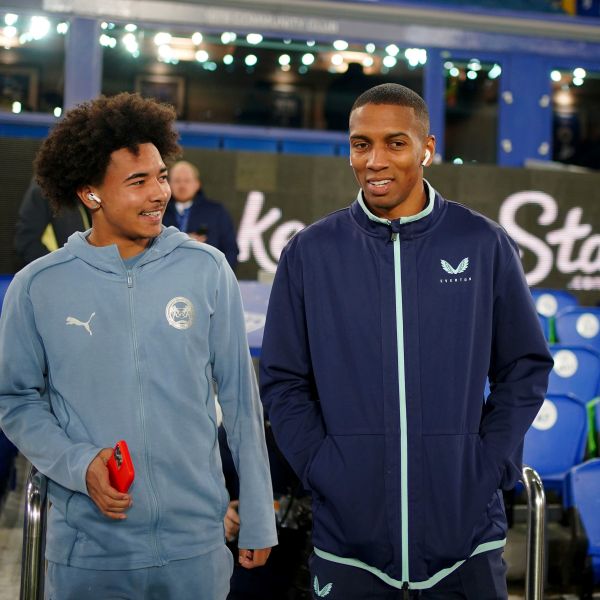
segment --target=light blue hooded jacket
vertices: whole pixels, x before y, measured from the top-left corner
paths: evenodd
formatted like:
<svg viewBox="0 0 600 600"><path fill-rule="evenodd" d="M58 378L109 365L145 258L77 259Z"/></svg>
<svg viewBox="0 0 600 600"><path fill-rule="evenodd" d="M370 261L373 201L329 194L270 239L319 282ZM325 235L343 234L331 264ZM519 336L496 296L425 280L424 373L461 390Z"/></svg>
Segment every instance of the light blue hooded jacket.
<svg viewBox="0 0 600 600"><path fill-rule="evenodd" d="M74 233L63 248L32 263L16 275L6 295L0 323L0 416L2 429L32 463L49 478L50 507L46 552L47 560L82 568L103 569L129 569L154 566L207 553L224 543L223 518L229 501L221 468L213 387L216 380L228 439L240 478L240 548L267 548L276 544L273 499L263 429L262 412L245 332L243 311L237 282L221 251L196 242L171 227L163 231L132 269L127 270L115 246L96 248L87 243L85 233ZM102 448L113 446L119 439L127 440L137 475L130 491L134 502L123 521L112 520L102 515L87 493L85 478L88 465Z"/></svg>

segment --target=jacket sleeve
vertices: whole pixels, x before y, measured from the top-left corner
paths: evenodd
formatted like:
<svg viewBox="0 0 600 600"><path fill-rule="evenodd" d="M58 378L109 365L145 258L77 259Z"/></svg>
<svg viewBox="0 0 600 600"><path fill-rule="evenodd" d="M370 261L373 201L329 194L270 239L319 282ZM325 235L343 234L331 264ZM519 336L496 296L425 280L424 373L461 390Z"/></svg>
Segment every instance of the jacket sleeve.
<svg viewBox="0 0 600 600"><path fill-rule="evenodd" d="M26 279L17 275L9 287L5 298L0 323L0 425L7 436L39 471L65 488L87 494L86 474L89 464L101 449L89 443L75 443L67 435L52 412L48 392L48 377L46 357L42 341L36 329L34 310L26 285Z"/></svg>
<svg viewBox="0 0 600 600"><path fill-rule="evenodd" d="M46 228L51 222L52 218L51 209L49 203L42 194L40 188L33 182L29 187L20 206L18 218L15 228L14 246L20 257L27 263L49 253L49 249L40 241Z"/></svg>
<svg viewBox="0 0 600 600"><path fill-rule="evenodd" d="M241 548L256 549L272 547L277 544L272 487L264 431L264 420L254 370L249 351L239 287L232 270L223 258L219 270L216 306L211 318L209 338L213 375L217 384L218 398L223 414L223 424L226 431L228 443L239 478L239 511L241 525L238 544Z"/></svg>
<svg viewBox="0 0 600 600"><path fill-rule="evenodd" d="M261 353L260 370L261 394L278 446L306 488L310 489L308 474L312 460L326 436L326 431L312 371L306 324L302 279L301 261L297 258L295 237L282 254L274 281L270 297Z"/></svg>
<svg viewBox="0 0 600 600"><path fill-rule="evenodd" d="M239 250L237 243L235 227L231 218L225 207L221 207L222 209L220 217L219 249L224 253L229 264L234 271L236 267Z"/></svg>
<svg viewBox="0 0 600 600"><path fill-rule="evenodd" d="M491 393L485 405L480 428L484 451L498 469L498 484L504 489L511 489L521 476L523 439L543 402L547 390L548 376L553 364L539 321L531 294L527 285L517 249L507 242L507 256L502 269L496 277L493 316L492 348L489 375Z"/></svg>

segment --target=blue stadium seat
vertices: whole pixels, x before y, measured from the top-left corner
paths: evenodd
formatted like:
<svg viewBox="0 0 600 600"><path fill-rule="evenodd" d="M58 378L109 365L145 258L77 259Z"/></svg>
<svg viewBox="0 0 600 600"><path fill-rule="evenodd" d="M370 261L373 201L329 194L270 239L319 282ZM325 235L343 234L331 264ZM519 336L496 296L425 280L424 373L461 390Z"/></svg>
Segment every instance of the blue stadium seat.
<svg viewBox="0 0 600 600"><path fill-rule="evenodd" d="M588 346L598 352L600 352L600 308L584 307L572 307L561 309L556 316L556 330L558 341L562 344L566 344L584 346Z"/></svg>
<svg viewBox="0 0 600 600"><path fill-rule="evenodd" d="M585 406L574 397L566 395L548 395L526 435L524 443L523 461L535 469L542 479L545 488L553 490L562 496L565 480L571 468L581 462L584 457L587 435L587 412Z"/></svg>
<svg viewBox="0 0 600 600"><path fill-rule="evenodd" d="M600 459L594 459L574 467L570 472L567 481L569 503L577 509L585 530L589 543L587 553L593 574L594 583L600 583Z"/></svg>
<svg viewBox="0 0 600 600"><path fill-rule="evenodd" d="M550 329L549 318L546 317L538 313L538 317L544 336L547 341L550 341Z"/></svg>
<svg viewBox="0 0 600 600"><path fill-rule="evenodd" d="M15 447L6 437L4 433L0 429L0 502L7 489L14 486L14 461L17 451ZM0 314L6 290L12 279L13 275L0 275Z"/></svg>
<svg viewBox="0 0 600 600"><path fill-rule="evenodd" d="M4 296L9 285L12 280L13 276L11 275L0 275L0 312L1 312Z"/></svg>
<svg viewBox="0 0 600 600"><path fill-rule="evenodd" d="M572 394L585 404L599 395L600 386L600 355L590 349L571 345L557 344L549 347L555 363L549 377L548 394Z"/></svg>
<svg viewBox="0 0 600 600"><path fill-rule="evenodd" d="M595 456L598 448L597 429L594 416L598 409L598 397L600 393L600 355L590 349L579 346L557 344L550 347L551 353L554 359L554 366L549 377L548 394L571 394L583 404L588 412L588 456Z"/></svg>
<svg viewBox="0 0 600 600"><path fill-rule="evenodd" d="M576 306L579 304L577 298L568 292L561 290L557 290L545 288L531 288L531 293L534 299L536 307L538 313L548 318L556 316L558 312L569 306Z"/></svg>

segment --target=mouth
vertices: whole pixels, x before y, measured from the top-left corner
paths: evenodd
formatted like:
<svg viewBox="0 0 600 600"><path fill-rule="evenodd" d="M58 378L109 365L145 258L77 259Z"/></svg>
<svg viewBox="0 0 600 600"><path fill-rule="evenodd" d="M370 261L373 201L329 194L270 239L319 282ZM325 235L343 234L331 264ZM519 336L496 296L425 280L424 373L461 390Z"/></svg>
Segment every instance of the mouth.
<svg viewBox="0 0 600 600"><path fill-rule="evenodd" d="M393 180L389 178L383 179L373 179L367 180L367 186L369 190L375 194L384 194L388 192L393 181Z"/></svg>
<svg viewBox="0 0 600 600"><path fill-rule="evenodd" d="M163 215L163 208L159 209L144 211L140 213L140 217L145 221L153 226L161 223Z"/></svg>

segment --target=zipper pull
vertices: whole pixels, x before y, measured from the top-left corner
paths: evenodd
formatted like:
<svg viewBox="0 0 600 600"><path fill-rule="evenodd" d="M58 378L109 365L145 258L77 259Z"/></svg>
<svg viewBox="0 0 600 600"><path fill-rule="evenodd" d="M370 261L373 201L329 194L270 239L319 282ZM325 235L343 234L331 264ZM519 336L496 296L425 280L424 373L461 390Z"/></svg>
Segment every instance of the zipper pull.
<svg viewBox="0 0 600 600"><path fill-rule="evenodd" d="M409 586L408 582L404 582L402 586L403 594L403 600L410 600Z"/></svg>
<svg viewBox="0 0 600 600"><path fill-rule="evenodd" d="M392 232L391 237L391 241L394 242L398 239L398 233L394 232Z"/></svg>
<svg viewBox="0 0 600 600"><path fill-rule="evenodd" d="M133 286L133 281L131 271L127 271L127 284L128 288L132 288Z"/></svg>

